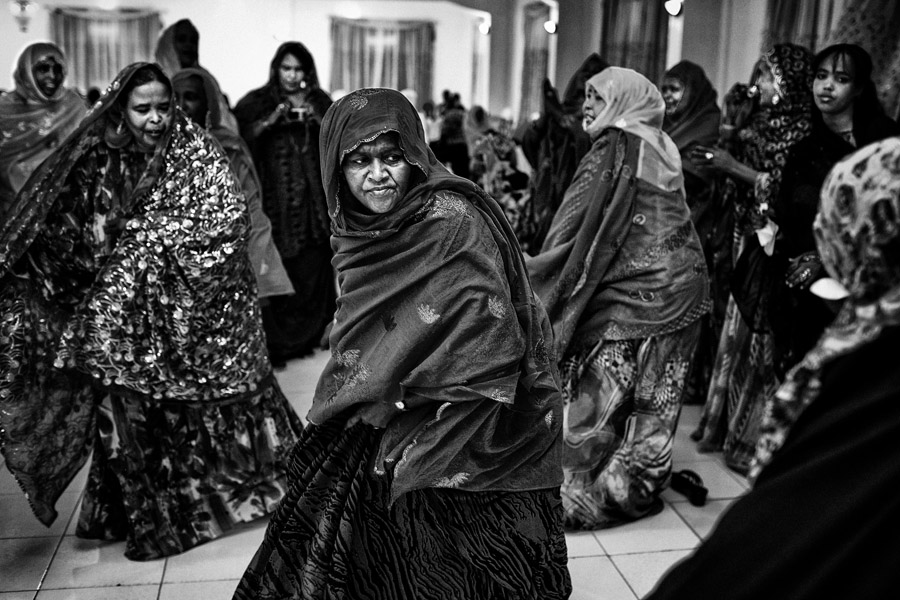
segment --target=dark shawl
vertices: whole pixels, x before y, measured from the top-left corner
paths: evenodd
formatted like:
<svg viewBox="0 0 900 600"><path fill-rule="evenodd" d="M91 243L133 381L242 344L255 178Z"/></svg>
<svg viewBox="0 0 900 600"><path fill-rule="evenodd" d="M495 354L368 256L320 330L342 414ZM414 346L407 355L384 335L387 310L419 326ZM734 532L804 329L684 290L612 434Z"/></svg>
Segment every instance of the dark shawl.
<svg viewBox="0 0 900 600"><path fill-rule="evenodd" d="M562 478L560 462L561 403L548 347L552 336L548 320L532 292L519 247L498 205L477 186L448 172L429 150L416 109L398 91L362 88L341 99L326 114L320 143L329 209L333 222L333 245L341 292L330 340L332 356L318 384L309 419L318 425L340 414L345 418L362 405L377 403L381 408L378 420L386 427L376 464L379 471L393 471L391 497L422 487L452 487L470 491L543 489L558 486ZM416 174L417 183L391 212L381 215L365 214L345 186L340 164L347 152L387 131L397 132L407 160Z"/></svg>
<svg viewBox="0 0 900 600"><path fill-rule="evenodd" d="M178 71L172 78L173 84L180 80L195 76L199 77L203 84L207 100L208 113L205 125L213 136L221 145L225 151L235 177L243 192L249 210L251 226L248 243L249 256L257 281L260 298L277 295L293 294L294 290L272 237L272 225L262 208L262 188L249 149L243 139L223 122L223 108L215 100L221 93L217 81L206 69L188 68Z"/></svg>
<svg viewBox="0 0 900 600"><path fill-rule="evenodd" d="M255 283L246 252L248 212L223 153L212 138L173 107L171 126L150 157L136 156L128 129L116 129L123 115L117 99L135 72L148 63L137 63L123 69L73 136L37 169L19 195L8 220L0 225L0 328L0 364L4 364L4 377L0 382L0 434L7 465L28 494L37 517L47 524L55 518L54 502L87 458L92 444L95 402L109 392L159 402L202 402L240 400L260 395L272 381L261 325Z"/></svg>
<svg viewBox="0 0 900 600"><path fill-rule="evenodd" d="M0 95L0 215L8 207L31 173L76 127L87 111L84 99L75 91L61 85L51 97L45 96L36 85L33 74L33 69L36 63L50 56L63 66L63 82L66 74L66 61L62 52L55 44L39 42L27 46L20 55L13 75L16 86L14 90Z"/></svg>
<svg viewBox="0 0 900 600"><path fill-rule="evenodd" d="M714 146L718 139L721 112L716 102L717 94L702 68L694 63L685 60L678 63L666 72L665 77L679 80L684 87L684 94L675 115L665 115L662 128L670 137L678 148L682 158L683 169L695 176L705 180L709 179L711 175L708 171L702 171L696 168L690 158L690 150L697 145Z"/></svg>
<svg viewBox="0 0 900 600"><path fill-rule="evenodd" d="M320 89L313 57L300 42L286 42L279 47L270 64L268 84L247 93L236 105L234 111L239 123L241 134L251 151L263 189L263 210L271 220L274 240L283 258L287 259L299 255L305 247L328 244L330 227L321 178L318 140L321 120L332 101L329 95ZM304 68L308 88L306 105L312 116L302 121L280 120L254 138L252 134L253 125L272 114L278 104L287 101L280 87L278 69L286 54L296 56Z"/></svg>
<svg viewBox="0 0 900 600"><path fill-rule="evenodd" d="M545 80L543 86L543 109L540 119L526 130L522 142L523 152L533 168L530 209L534 212L530 220L535 222L537 228L528 242L527 250L532 253L538 252L555 213L573 177L578 164L591 146L591 140L583 130L581 112L585 94L586 81L610 65L597 54L592 52L570 78L561 101L549 80Z"/></svg>

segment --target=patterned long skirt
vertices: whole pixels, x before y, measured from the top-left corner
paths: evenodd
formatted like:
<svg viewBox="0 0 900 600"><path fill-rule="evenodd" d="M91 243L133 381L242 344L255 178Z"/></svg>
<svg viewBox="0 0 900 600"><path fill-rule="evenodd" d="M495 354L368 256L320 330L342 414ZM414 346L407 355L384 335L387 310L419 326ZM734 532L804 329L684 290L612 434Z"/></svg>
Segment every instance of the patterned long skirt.
<svg viewBox="0 0 900 600"><path fill-rule="evenodd" d="M417 600L458 598L513 599L567 599L571 590L559 495L556 490L475 493L446 489L422 489L404 494L391 505L389 501L389 480L374 475L370 463L380 443L380 433L363 423L347 430L339 418L320 426L307 425L295 450L290 468L291 488L270 522L263 542L244 575L234 595L236 600L253 599L366 599Z"/></svg>
<svg viewBox="0 0 900 600"><path fill-rule="evenodd" d="M286 477L289 455L302 429L302 423L274 381L264 394L250 400L206 405L156 404L120 396L106 396L99 407L93 455L76 533L79 537L126 541L126 557L135 560L147 560L177 554L223 535L242 522L248 522L271 513L287 489Z"/></svg>
<svg viewBox="0 0 900 600"><path fill-rule="evenodd" d="M601 341L594 346L566 357L561 364L562 389L564 401L564 430L565 452L563 460L565 479L561 489L567 527L575 529L596 529L614 526L652 514L663 506L659 495L667 486L671 475L673 442L682 404L685 382L700 334L701 323L696 322L674 333L643 339Z"/></svg>
<svg viewBox="0 0 900 600"><path fill-rule="evenodd" d="M699 442L698 448L703 452L722 451L727 466L738 473L746 474L755 451L766 402L777 390L779 383L775 370L774 345L772 335L752 332L744 320L733 298L730 297L707 398L698 428L691 436Z"/></svg>

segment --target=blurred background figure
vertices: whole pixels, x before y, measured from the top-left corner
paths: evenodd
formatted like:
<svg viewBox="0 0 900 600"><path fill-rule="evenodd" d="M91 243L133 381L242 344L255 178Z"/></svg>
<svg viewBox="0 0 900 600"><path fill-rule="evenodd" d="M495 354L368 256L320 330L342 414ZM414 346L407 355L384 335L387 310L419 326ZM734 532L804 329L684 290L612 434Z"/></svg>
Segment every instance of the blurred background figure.
<svg viewBox="0 0 900 600"><path fill-rule="evenodd" d="M597 54L591 53L569 80L561 102L549 79L543 82L543 111L538 119L527 126L521 135L522 150L532 169L530 188L530 208L533 214L526 220L533 224L534 230L527 233L523 248L528 254L535 254L539 252L553 217L572 179L580 161L591 146L591 140L582 127L582 108L585 92L585 81L610 65Z"/></svg>
<svg viewBox="0 0 900 600"><path fill-rule="evenodd" d="M681 158L686 198L693 222L701 242L711 278L719 271L716 262L730 259L730 252L720 252L717 243L716 229L726 211L717 201L714 172L694 165L690 153L696 145L712 146L718 141L721 112L717 104L717 94L702 68L691 61L681 61L666 72L660 88L666 107L662 130L667 133L678 148ZM701 319L702 328L691 372L686 382L685 403L703 403L706 397L721 328L716 326L715 312L718 307L723 314L728 295L720 294L720 298L713 298L714 309ZM711 292L721 288L711 284Z"/></svg>
<svg viewBox="0 0 900 600"><path fill-rule="evenodd" d="M242 138L223 125L219 103L215 101L220 92L217 81L205 69L187 68L178 72L172 79L177 103L196 124L207 129L222 146L228 157L230 165L247 201L251 225L248 247L249 257L257 279L258 291L261 299L277 295L293 294L294 290L273 240L271 223L262 210L262 191L250 152Z"/></svg>
<svg viewBox="0 0 900 600"><path fill-rule="evenodd" d="M335 276L331 265L330 224L321 176L319 150L319 134L322 116L333 101L320 87L313 57L302 43L293 41L281 44L270 63L268 82L244 96L235 107L242 135L250 149L262 188L263 212L270 218L274 240L296 294L273 296L262 311L270 356L278 366L289 359L307 355L319 346L324 332L334 315L336 294Z"/></svg>
<svg viewBox="0 0 900 600"><path fill-rule="evenodd" d="M0 216L11 205L16 194L39 164L64 141L77 126L87 111L84 98L64 85L67 71L66 59L61 49L48 41L27 45L20 54L13 75L16 89L0 94Z"/></svg>

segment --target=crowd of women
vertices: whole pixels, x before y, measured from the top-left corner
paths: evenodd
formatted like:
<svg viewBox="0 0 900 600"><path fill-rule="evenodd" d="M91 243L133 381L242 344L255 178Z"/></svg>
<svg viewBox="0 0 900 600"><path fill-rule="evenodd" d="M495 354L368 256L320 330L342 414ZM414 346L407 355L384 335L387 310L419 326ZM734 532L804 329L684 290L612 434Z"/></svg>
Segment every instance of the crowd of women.
<svg viewBox="0 0 900 600"><path fill-rule="evenodd" d="M0 96L0 437L4 459L44 524L54 521L56 499L90 458L77 535L126 542L126 557L145 560L176 554L225 534L239 523L272 514L264 540L238 586L235 598L566 598L571 592L564 530L606 528L655 514L672 479L674 434L684 402L704 404L694 437L702 451L722 451L727 466L757 482L699 551L662 580L653 598L712 597L742 577L716 558L732 546L758 565L775 543L745 544L760 529L799 557L817 555L875 577L884 560L858 565L896 524L896 511L884 511L854 539L853 552L833 553L842 524L883 492L878 482L897 473L887 442L897 429L897 376L865 358L887 350L896 336L900 267L900 153L897 126L877 104L869 55L857 45L836 45L817 53L786 42L762 54L748 83L734 85L719 107L715 90L699 65L680 61L657 83L592 54L574 74L562 99L547 81L542 116L513 137L479 106L465 112L467 160L436 155L421 114L402 92L380 88L357 89L335 101L319 85L312 54L298 41L281 44L270 63L267 83L230 106L213 75L199 65L197 28L184 19L163 32L155 62L127 65L90 109L65 82L66 58L53 43L30 44L15 69L16 89ZM278 387L272 367L324 344L331 351L304 425ZM773 503L802 496L830 518L789 539L766 519ZM841 584L815 570L790 597L814 597ZM773 565L741 597L763 597L784 573ZM859 483L834 504L832 471ZM845 418L875 432L860 441L835 422ZM840 401L859 393L861 406Z"/></svg>

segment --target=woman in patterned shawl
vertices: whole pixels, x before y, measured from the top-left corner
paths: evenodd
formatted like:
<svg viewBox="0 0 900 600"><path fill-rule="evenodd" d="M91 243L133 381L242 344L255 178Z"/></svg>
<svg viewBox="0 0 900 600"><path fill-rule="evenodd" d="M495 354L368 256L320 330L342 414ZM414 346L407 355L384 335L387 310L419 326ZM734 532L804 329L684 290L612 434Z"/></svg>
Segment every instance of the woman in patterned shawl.
<svg viewBox="0 0 900 600"><path fill-rule="evenodd" d="M321 120L332 99L319 86L314 60L305 46L298 42L286 42L279 47L270 65L268 83L244 96L234 108L242 135L251 150L262 187L263 210L272 222L274 240L296 293L289 296L272 296L262 311L270 354L276 363L311 353L319 344L323 334L334 315L336 291L330 244L330 226L321 178L318 141Z"/></svg>
<svg viewBox="0 0 900 600"><path fill-rule="evenodd" d="M672 449L686 377L698 339L701 317L709 310L707 268L685 199L680 157L676 146L661 129L665 104L656 86L634 70L611 67L588 79L584 111L584 127L594 143L581 162L555 217L540 254L527 262L533 283L553 322L565 404L563 501L568 528L599 529L640 518L663 507L659 495L666 487L672 467Z"/></svg>
<svg viewBox="0 0 900 600"><path fill-rule="evenodd" d="M399 91L362 88L336 101L324 118L320 145L341 295L330 339L333 355L319 381L306 428L291 460L292 487L271 521L264 540L237 589L236 598L390 598L395 600L454 598L567 598L571 590L559 500L561 403L548 348L551 334L547 318L532 292L516 240L499 206L476 185L448 172L429 149L417 111Z"/></svg>
<svg viewBox="0 0 900 600"><path fill-rule="evenodd" d="M75 91L63 86L66 75L66 61L62 51L53 43L39 42L27 46L20 55L14 72L15 90L0 95L0 215L11 205L16 194L36 167L74 130L87 111L85 100Z"/></svg>
<svg viewBox="0 0 900 600"><path fill-rule="evenodd" d="M812 350L796 365L769 403L751 472L754 487L730 507L696 553L669 572L646 600L789 598L799 600L827 598L894 598L900 582L897 566L900 562L900 504L895 486L900 477L900 376L895 357L900 340L900 138L891 138L863 148L838 163L826 178L814 227L817 246L827 273L844 287L849 296L834 324L827 328Z"/></svg>
<svg viewBox="0 0 900 600"><path fill-rule="evenodd" d="M769 292L778 288L771 283L776 276L770 257L774 250L778 228L777 200L788 153L791 147L809 135L812 127L812 55L805 48L791 44L778 44L757 62L752 84L759 106L738 135L735 157L723 148L697 146L692 154L693 161L726 174L725 203L735 209L734 271L731 280L731 292L710 385L700 425L693 435L702 451L723 450L726 464L738 473L746 474L758 437L765 400L776 391L779 381L774 362L774 343L769 327L768 307L776 303Z"/></svg>
<svg viewBox="0 0 900 600"><path fill-rule="evenodd" d="M194 122L208 130L222 146L225 151L236 179L242 190L249 208L251 227L248 246L251 263L257 280L259 295L261 299L276 295L293 294L294 290L273 240L271 222L262 210L261 187L249 150L241 137L223 124L221 106L216 100L221 94L217 81L209 72L203 69L187 68L179 71L171 78L178 104Z"/></svg>
<svg viewBox="0 0 900 600"><path fill-rule="evenodd" d="M35 171L0 227L0 360L5 377L0 382L0 440L7 465L27 494L37 517L48 526L56 518L55 501L94 451L76 534L85 538L126 539L125 556L138 561L175 554L224 534L237 523L265 516L283 496L287 455L297 438L301 423L275 383L265 350L254 277L247 256L248 213L225 156L212 138L175 109L170 82L156 64L136 63L123 70L74 134Z"/></svg>

